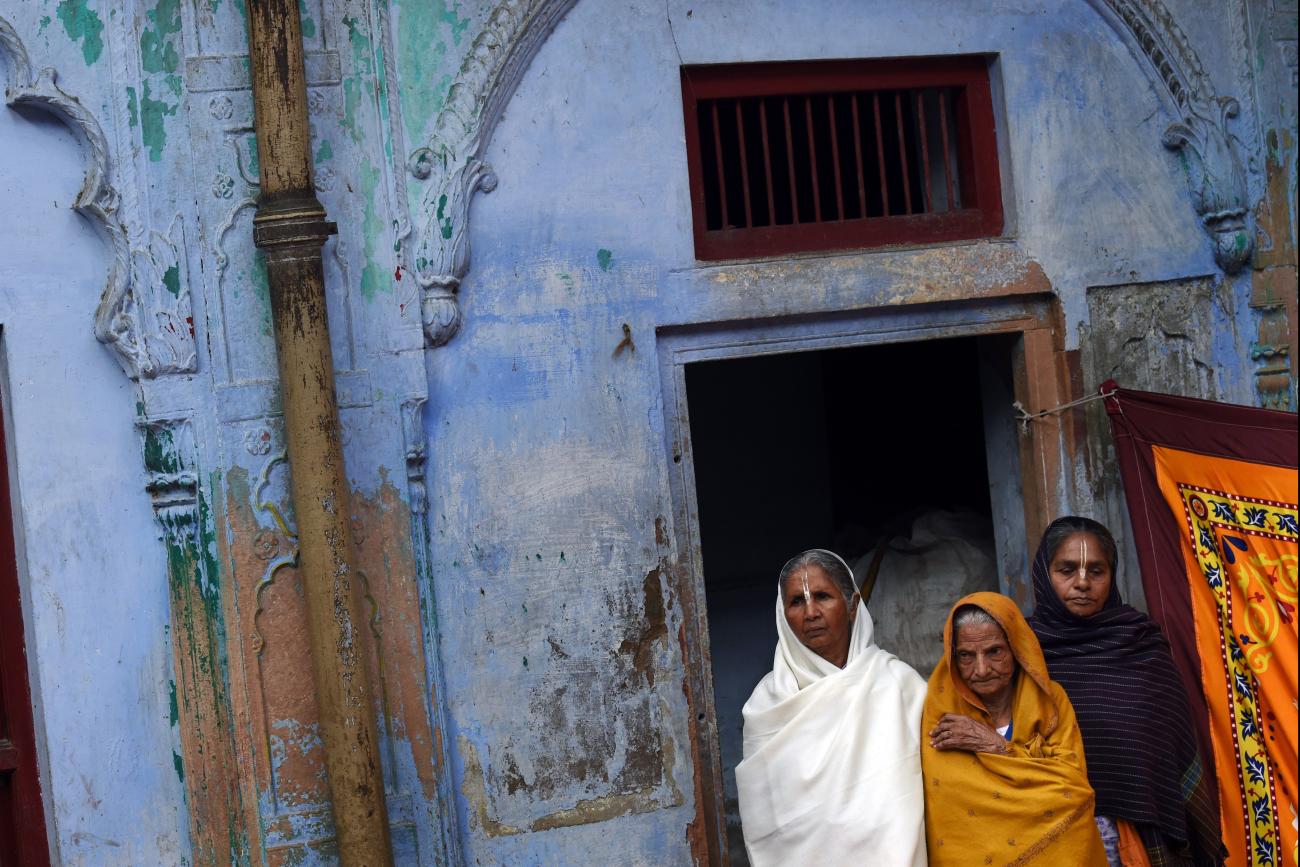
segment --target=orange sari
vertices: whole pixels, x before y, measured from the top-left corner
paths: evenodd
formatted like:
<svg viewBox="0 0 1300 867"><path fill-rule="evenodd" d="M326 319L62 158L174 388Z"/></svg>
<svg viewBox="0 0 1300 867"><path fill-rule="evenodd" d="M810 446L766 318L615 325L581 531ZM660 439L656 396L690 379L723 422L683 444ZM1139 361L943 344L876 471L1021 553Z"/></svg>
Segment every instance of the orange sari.
<svg viewBox="0 0 1300 867"><path fill-rule="evenodd" d="M926 828L930 867L963 867L967 865L1077 865L1081 867L1107 867L1107 861L1093 816L1094 793L1088 782L1082 740L1069 699L1060 686L1050 680L1038 641L1013 600L999 594L984 592L968 595L954 605L944 629L945 653L930 678L922 720L921 754L926 796ZM1018 664L1012 710L1012 739L1005 754L939 751L930 746L929 733L945 713L963 714L990 725L994 724L981 702L958 675L952 657L952 617L957 608L972 603L989 613L1002 627Z"/></svg>

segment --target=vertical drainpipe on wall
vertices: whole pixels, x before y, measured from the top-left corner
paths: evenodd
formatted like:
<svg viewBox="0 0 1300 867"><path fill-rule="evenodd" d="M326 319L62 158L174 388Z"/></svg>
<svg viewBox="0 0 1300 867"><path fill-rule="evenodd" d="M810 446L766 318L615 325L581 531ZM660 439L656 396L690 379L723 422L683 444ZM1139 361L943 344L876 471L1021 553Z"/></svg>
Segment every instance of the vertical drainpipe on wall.
<svg viewBox="0 0 1300 867"><path fill-rule="evenodd" d="M321 249L327 237L337 230L314 195L299 0L249 0L248 9L250 59L261 189L254 225L254 242L265 253L279 370L292 499L297 522L301 578L306 602L312 663L339 856L342 865L391 865L392 859L372 695L356 629L358 622L355 559L349 521L349 490L344 467L327 316Z"/></svg>

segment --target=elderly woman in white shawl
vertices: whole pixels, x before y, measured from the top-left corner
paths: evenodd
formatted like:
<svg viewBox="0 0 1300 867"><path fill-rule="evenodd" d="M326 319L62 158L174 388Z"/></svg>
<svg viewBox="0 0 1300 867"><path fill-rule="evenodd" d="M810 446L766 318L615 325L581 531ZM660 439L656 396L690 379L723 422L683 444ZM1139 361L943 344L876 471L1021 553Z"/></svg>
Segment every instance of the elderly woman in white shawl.
<svg viewBox="0 0 1300 867"><path fill-rule="evenodd" d="M844 561L834 553L816 548L795 556L780 571L776 609L778 640L772 672L763 678L744 707L743 760L736 769L743 834L751 863L757 867L872 865L876 867L925 867L924 801L919 750L920 723L926 682L906 664L872 644L872 621Z"/></svg>

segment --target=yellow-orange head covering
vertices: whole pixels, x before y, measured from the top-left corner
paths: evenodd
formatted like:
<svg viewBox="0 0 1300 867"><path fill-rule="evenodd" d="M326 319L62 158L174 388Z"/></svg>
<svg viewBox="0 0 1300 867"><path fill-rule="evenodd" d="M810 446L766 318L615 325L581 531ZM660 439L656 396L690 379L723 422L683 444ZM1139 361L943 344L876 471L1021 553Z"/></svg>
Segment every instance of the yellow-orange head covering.
<svg viewBox="0 0 1300 867"><path fill-rule="evenodd" d="M945 652L930 678L922 719L922 763L925 777L927 841L931 867L956 867L960 865L1070 865L1106 867L1107 861L1093 817L1094 792L1088 782L1082 741L1068 697L1050 678L1038 641L1014 602L1000 593L982 592L965 596L952 607L944 631ZM985 706L958 675L953 658L953 614L968 603L984 610L1002 627L1018 666L1012 708L1012 738L1004 754L940 751L930 746L929 733L944 714L961 714L993 725Z"/></svg>

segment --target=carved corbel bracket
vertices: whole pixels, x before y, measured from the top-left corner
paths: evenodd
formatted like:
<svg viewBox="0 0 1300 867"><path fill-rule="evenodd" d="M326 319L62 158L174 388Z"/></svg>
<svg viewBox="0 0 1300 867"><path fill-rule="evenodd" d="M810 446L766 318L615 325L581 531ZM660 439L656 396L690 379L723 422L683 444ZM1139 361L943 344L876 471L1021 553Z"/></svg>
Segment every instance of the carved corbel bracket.
<svg viewBox="0 0 1300 867"><path fill-rule="evenodd" d="M174 419L152 419L137 423L142 436L146 479L146 491L150 494L155 512L167 533L168 546L197 546L198 508L198 480L194 465L196 453L192 423L188 418Z"/></svg>
<svg viewBox="0 0 1300 867"><path fill-rule="evenodd" d="M426 452L423 434L423 410L428 398L422 396L413 396L401 404L401 413L410 506L414 520L424 521L427 511L427 497L424 485L425 477ZM424 541L426 532L422 522L419 529L417 551L425 551Z"/></svg>
<svg viewBox="0 0 1300 867"><path fill-rule="evenodd" d="M410 154L406 169L426 185L416 219L418 235L415 268L421 291L421 312L427 346L444 346L458 331L462 318L455 293L470 267L469 212L475 192L491 192L497 186L497 176L483 158L501 112L538 49L576 0L505 0L494 9L461 66L428 143Z"/></svg>
<svg viewBox="0 0 1300 867"><path fill-rule="evenodd" d="M1247 224L1248 194L1240 141L1229 129L1229 120L1238 116L1239 106L1236 98L1218 96L1186 36L1160 0L1088 0L1126 40L1145 65L1155 87L1180 119L1169 126L1162 136L1162 145L1178 154L1184 168L1196 211L1212 243L1216 262L1226 274L1236 274L1250 258L1255 242Z"/></svg>
<svg viewBox="0 0 1300 867"><path fill-rule="evenodd" d="M1225 273L1234 274L1249 260L1253 247L1253 239L1246 224L1246 182L1242 165L1237 155L1236 140L1228 131L1228 119L1239 115L1239 106L1236 98L1216 98L1217 106L1188 105L1184 121L1169 125L1162 138L1163 145L1181 154L1197 213L1213 242L1215 259ZM1202 112L1208 109L1215 117L1207 117Z"/></svg>
<svg viewBox="0 0 1300 867"><path fill-rule="evenodd" d="M72 206L102 234L112 253L107 280L94 320L95 337L113 349L126 375L133 380L150 379L166 374L194 372L197 356L192 326L189 291L183 263L178 258L183 245L179 217L165 235L151 231L140 249L134 252L120 213L120 196L113 185L109 147L101 125L79 100L61 88L56 70L47 67L36 73L27 52L11 23L0 17L0 45L8 55L9 80L5 95L7 105L30 107L46 111L63 121L83 142L88 156L86 178Z"/></svg>

